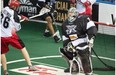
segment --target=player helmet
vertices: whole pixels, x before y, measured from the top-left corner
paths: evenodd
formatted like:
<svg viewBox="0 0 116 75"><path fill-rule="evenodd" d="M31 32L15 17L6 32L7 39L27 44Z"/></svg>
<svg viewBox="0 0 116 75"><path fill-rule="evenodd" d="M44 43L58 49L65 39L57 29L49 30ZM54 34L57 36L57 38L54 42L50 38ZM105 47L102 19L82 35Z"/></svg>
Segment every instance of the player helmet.
<svg viewBox="0 0 116 75"><path fill-rule="evenodd" d="M8 6L9 4L10 8L15 8L16 7L17 8L20 4L21 3L17 0L9 0Z"/></svg>
<svg viewBox="0 0 116 75"><path fill-rule="evenodd" d="M69 22L73 22L76 18L78 16L78 12L76 8L75 7L71 7L68 11L68 20Z"/></svg>

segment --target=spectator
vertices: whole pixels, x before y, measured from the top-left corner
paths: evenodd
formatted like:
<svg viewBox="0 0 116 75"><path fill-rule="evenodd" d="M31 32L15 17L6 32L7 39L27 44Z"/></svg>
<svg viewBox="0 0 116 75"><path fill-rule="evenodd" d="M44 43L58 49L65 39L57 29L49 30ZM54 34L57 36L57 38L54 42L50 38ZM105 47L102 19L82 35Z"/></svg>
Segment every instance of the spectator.
<svg viewBox="0 0 116 75"><path fill-rule="evenodd" d="M77 9L79 13L79 15L87 15L91 18L89 19L92 19L92 5L97 1L95 0L70 0L71 6L72 7L76 6Z"/></svg>

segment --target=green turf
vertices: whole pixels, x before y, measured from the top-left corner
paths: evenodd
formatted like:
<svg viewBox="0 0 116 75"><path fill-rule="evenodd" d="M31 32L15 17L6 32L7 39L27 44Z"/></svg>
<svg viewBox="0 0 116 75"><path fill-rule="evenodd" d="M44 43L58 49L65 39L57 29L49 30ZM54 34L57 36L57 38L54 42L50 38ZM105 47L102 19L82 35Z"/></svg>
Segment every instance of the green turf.
<svg viewBox="0 0 116 75"><path fill-rule="evenodd" d="M26 46L31 58L38 57L47 56L60 55L59 50L58 52L59 47L62 47L62 41L58 43L55 43L53 37L51 37L47 38L43 36L44 30L46 25L42 23L34 22L22 22L22 28L18 33L18 34L20 37L24 42ZM115 57L115 37L113 36L98 34L97 35L95 40L94 49L99 56L102 56L114 59ZM60 58L53 58L37 60L32 60L34 61L48 64L55 65L59 66L66 67L67 65L63 58L59 57ZM14 49L14 48L10 46L10 50L7 54L8 63L10 61L12 61L22 59L23 59L23 57L20 51L21 50ZM27 65L24 61L22 62L15 63L11 64L8 64L8 69L18 68L20 67L27 66ZM96 73L100 75L115 75L115 72L113 71L93 71ZM97 58L93 58L93 66L98 67L104 66ZM107 64L114 66L115 66L115 62L114 61L104 60ZM21 74L9 71L10 75L23 75L25 74ZM61 32L61 28L59 26L59 28ZM32 64L36 65L35 63Z"/></svg>

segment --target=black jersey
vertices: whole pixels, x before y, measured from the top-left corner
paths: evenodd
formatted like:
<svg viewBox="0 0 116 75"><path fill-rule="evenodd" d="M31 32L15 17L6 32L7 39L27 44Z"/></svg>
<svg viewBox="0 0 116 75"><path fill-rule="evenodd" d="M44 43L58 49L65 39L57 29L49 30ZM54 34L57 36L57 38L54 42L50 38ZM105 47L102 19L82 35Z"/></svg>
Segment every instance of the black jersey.
<svg viewBox="0 0 116 75"><path fill-rule="evenodd" d="M94 35L93 36L96 35L97 31L95 24L94 24L92 20L91 22L88 16L78 16L75 21L71 22L68 21L68 19L65 20L62 25L62 34L68 38L69 38L70 35L75 34L76 34L78 38L85 37L87 34L89 37L89 38L93 37L90 35Z"/></svg>
<svg viewBox="0 0 116 75"><path fill-rule="evenodd" d="M70 41L68 41L72 43L75 48L76 46L76 49L82 50L88 48L88 43L91 38L96 35L97 31L97 29L93 21L90 21L90 20L88 16L79 16L75 19L76 20L72 22L68 21L68 19L65 20L62 25L62 31L63 37L62 35L64 45L65 45L67 40L71 40Z"/></svg>

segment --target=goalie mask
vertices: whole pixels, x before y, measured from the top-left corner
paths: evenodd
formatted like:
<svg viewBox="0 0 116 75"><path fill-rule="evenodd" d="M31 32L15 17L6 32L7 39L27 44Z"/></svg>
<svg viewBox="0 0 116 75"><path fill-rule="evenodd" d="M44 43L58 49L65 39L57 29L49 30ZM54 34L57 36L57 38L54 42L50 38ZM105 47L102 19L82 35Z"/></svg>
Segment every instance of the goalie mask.
<svg viewBox="0 0 116 75"><path fill-rule="evenodd" d="M75 21L76 17L78 16L78 12L76 8L75 7L71 7L68 11L68 21L71 22Z"/></svg>

